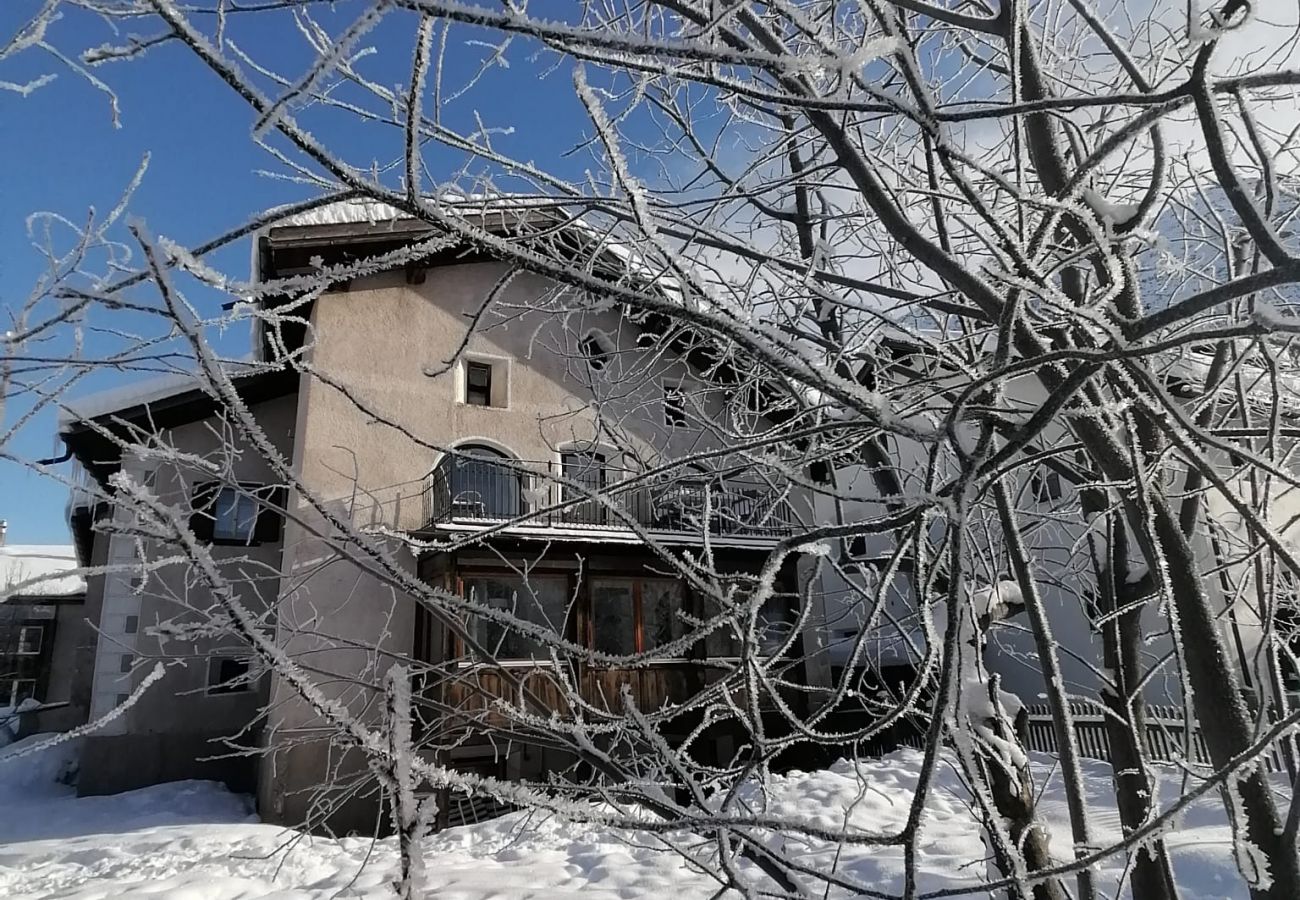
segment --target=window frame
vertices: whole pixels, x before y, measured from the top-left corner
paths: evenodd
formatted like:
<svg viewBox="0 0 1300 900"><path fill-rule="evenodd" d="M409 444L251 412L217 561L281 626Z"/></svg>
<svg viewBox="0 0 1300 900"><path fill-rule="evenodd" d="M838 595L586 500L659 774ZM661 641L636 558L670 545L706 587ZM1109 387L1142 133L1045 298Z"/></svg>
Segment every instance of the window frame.
<svg viewBox="0 0 1300 900"><path fill-rule="evenodd" d="M35 624L19 625L17 643L15 651L15 656L40 656L44 648L44 635L45 629L43 625ZM24 650L24 635L30 631L35 631L38 637L35 650Z"/></svg>
<svg viewBox="0 0 1300 900"><path fill-rule="evenodd" d="M468 582L487 580L509 581L550 580L562 582L565 606L562 636L567 639L571 639L580 612L572 605L573 585L570 572L543 571L531 574L528 578L521 578L518 572L507 569L487 569L471 568L457 573L453 579L456 595L467 597ZM463 669L483 666L500 667L534 667L549 663L549 657L510 657L487 660L478 657L458 635L448 635L451 639L451 654L458 667ZM465 623L468 632L477 637L477 624L471 615Z"/></svg>
<svg viewBox="0 0 1300 900"><path fill-rule="evenodd" d="M254 690L253 680L248 677L252 670L251 656L234 654L217 654L208 656L207 673L205 691L205 696L235 696L250 693ZM214 680L214 669L227 662L243 663L243 671L224 680Z"/></svg>
<svg viewBox="0 0 1300 900"><path fill-rule="evenodd" d="M495 367L491 362L473 359L466 359L464 363L464 388L462 401L466 406L487 407L492 407L494 372ZM474 385L474 372L486 373L486 383L482 385ZM482 403L472 399L481 391Z"/></svg>
<svg viewBox="0 0 1300 900"><path fill-rule="evenodd" d="M29 677L16 677L8 679L9 689L8 704L11 708L15 708L26 699L36 699L36 694L38 686L38 679ZM19 687L22 684L31 684L31 689L25 698L17 699L20 692Z"/></svg>
<svg viewBox="0 0 1300 900"><path fill-rule="evenodd" d="M594 594L598 582L604 585L617 584L631 584L633 650L629 653L621 653L615 655L637 655L653 652L655 648L647 646L645 609L646 583L668 583L676 585L678 593L678 609L691 613L691 594L682 580L651 575L641 576L597 575L587 575L586 596L588 604L584 642L589 649L597 650L596 621ZM684 662L690 660L690 656L652 656L652 662Z"/></svg>
<svg viewBox="0 0 1300 900"><path fill-rule="evenodd" d="M790 598L783 592L778 591L773 594L759 611L760 619L767 605L779 601L785 605L784 614L788 616L784 623L789 626L789 632L781 636L780 640L772 643L784 643L791 633L795 631L794 626L798 619L798 611L789 608ZM706 659L710 662L714 661L733 662L740 660L740 655L714 655L708 651L706 637ZM748 597L748 591L739 590L735 593L733 602L738 605L747 601ZM739 641L731 630L727 628L714 633L725 633L730 641L739 648ZM759 650L766 655L771 655L760 639ZM704 612L700 617L705 619L711 618L715 613Z"/></svg>
<svg viewBox="0 0 1300 900"><path fill-rule="evenodd" d="M259 482L236 482L208 481L194 483L190 489L191 514L189 524L196 537L213 546L255 547L283 540L284 517L282 510L287 509L287 491L284 486ZM241 501L247 500L255 505L251 528L247 538L218 536L217 529L221 498L227 491L234 491L237 501L235 509L239 509Z"/></svg>
<svg viewBox="0 0 1300 900"><path fill-rule="evenodd" d="M234 485L226 485L218 488L212 503L212 540L213 544L236 545L251 545L256 541L257 521L261 506L257 499L249 493ZM223 501L227 497L233 501L228 508L223 508Z"/></svg>

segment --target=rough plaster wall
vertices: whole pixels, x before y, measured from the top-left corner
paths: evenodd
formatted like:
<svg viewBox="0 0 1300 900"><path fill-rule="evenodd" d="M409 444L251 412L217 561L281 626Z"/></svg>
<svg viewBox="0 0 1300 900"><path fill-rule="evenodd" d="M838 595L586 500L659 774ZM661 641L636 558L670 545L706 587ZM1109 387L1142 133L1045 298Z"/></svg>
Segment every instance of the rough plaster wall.
<svg viewBox="0 0 1300 900"><path fill-rule="evenodd" d="M99 678L111 680L113 690L126 694L152 669L152 660L167 659L167 674L125 716L126 730L132 733L177 733L234 731L250 723L265 698L265 690L207 695L209 657L216 655L249 656L248 648L234 638L179 640L151 635L148 629L166 623L193 623L203 618L188 608L207 609L214 603L205 586L195 581L187 565L172 565L151 572L143 583L128 589L138 595L138 631L133 635L123 633L119 622L106 622L98 658ZM223 447L231 448L229 474L236 481L269 484L278 483L263 457L251 450L232 428L210 418L171 429L166 436L179 453L211 458ZM247 547L212 546L213 557L235 582L240 600L252 610L263 611L278 591L281 543L277 542ZM144 465L141 472L151 472L155 491L164 502L188 506L195 484L212 478L184 464ZM254 405L251 410L270 440L286 454L291 446L296 400L290 395ZM123 656L137 661L131 672L122 674ZM152 545L145 550L151 557L164 549Z"/></svg>
<svg viewBox="0 0 1300 900"><path fill-rule="evenodd" d="M467 357L501 364L509 370L508 406L502 408L465 405L458 367L448 364L458 351L470 318L505 270L499 263L480 263L431 269L423 285L408 286L399 273L358 280L349 291L328 294L315 304L313 365L340 383L374 415L361 414L340 389L317 383L311 387L312 430L305 444L302 475L326 498L342 501L360 520L410 526L424 513L421 494L444 446L479 441L501 449L522 460L556 464L561 448L597 437L592 403L599 399L606 419L621 424L619 437L646 458L654 458L653 447L665 447L675 456L711 446L696 430L665 427L662 403L663 383L692 385L686 365L656 348L636 348L634 329L613 312L577 314L562 322L551 312L522 309L547 291L545 280L521 274L513 280L498 300L509 313L488 320L466 346ZM595 326L619 342L621 351L593 394L577 340ZM716 422L723 418L724 396L694 391L689 400Z"/></svg>

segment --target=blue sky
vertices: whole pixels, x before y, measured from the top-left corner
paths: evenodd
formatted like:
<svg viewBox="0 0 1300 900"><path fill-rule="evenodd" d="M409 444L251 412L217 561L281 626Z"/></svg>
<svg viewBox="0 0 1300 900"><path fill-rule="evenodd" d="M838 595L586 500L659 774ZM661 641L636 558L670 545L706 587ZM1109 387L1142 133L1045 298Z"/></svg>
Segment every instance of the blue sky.
<svg viewBox="0 0 1300 900"><path fill-rule="evenodd" d="M130 209L155 234L193 243L238 225L265 208L314 194L313 189L258 174L259 169L283 170L251 137L252 114L233 92L179 46L163 46L135 62L98 67L95 71L119 96L122 128L113 128L108 97L39 50L0 65L0 81L21 82L46 72L57 72L57 80L27 97L0 90L0 300L6 315L22 303L42 269L24 222L30 213L48 209L80 222L92 206L101 213L111 208L147 154L151 164ZM469 96L446 110L449 120L465 126L477 112L489 126L511 124L515 131L493 140L520 157L557 164L579 176L585 164L580 155L561 158L585 124L566 70L546 70L549 62L511 53L512 70L493 69ZM22 467L0 461L0 518L8 520L10 543L66 542L65 487ZM284 71L297 75L307 58L300 36L284 16L275 21L256 16L256 25L238 22L237 41L252 56L273 60ZM340 148L354 164L391 160L401 144L394 130L323 119L309 122L313 132ZM369 59L370 70L391 86L407 78L415 22L404 15L392 19L362 42L388 48L388 55ZM10 450L29 460L59 454L54 413L47 410L25 427ZM51 29L51 41L66 52L99 45L113 37L98 20L69 16ZM446 76L448 85L473 70L488 51L470 41L483 37L464 29L452 32L453 59ZM12 34L18 19L38 6L30 0L0 3L0 40ZM243 241L213 258L225 272L247 274L250 248ZM132 376L103 371L75 386L72 396L113 386ZM237 357L247 351L247 332L236 328L218 342L220 351ZM460 161L443 150L427 156L434 178L448 177ZM325 9L319 15L335 31L357 11L356 4L341 3L333 16ZM192 297L203 313L216 314L224 297L213 293ZM112 345L109 339L87 333L87 349L91 355ZM8 403L5 422L12 422L28 405L22 399ZM518 71L519 62L536 69L528 74ZM134 324L101 318L98 324Z"/></svg>

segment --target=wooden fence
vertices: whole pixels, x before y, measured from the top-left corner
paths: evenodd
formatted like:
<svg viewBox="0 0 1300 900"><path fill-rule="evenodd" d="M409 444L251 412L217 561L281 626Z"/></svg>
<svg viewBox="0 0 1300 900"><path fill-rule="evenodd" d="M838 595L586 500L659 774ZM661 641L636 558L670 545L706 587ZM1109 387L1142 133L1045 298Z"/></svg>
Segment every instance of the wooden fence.
<svg viewBox="0 0 1300 900"><path fill-rule="evenodd" d="M1181 707L1150 705L1146 707L1146 744L1150 759L1157 762L1183 762L1203 766L1211 764L1204 738L1196 722L1187 723ZM1071 707L1080 753L1083 757L1104 761L1110 761L1109 735L1106 726L1106 715L1098 705L1082 702L1072 702ZM1058 750L1050 709L1045 703L1026 706L1027 719L1026 750L1056 754ZM1263 760L1268 771L1285 771L1285 765L1275 745L1264 753Z"/></svg>

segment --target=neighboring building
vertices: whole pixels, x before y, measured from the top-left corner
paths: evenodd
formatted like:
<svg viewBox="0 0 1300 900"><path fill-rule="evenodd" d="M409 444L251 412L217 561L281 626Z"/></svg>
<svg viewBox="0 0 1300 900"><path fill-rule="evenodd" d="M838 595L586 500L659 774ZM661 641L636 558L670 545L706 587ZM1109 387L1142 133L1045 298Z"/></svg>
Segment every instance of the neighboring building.
<svg viewBox="0 0 1300 900"><path fill-rule="evenodd" d="M6 545L7 522L0 521L0 711L0 727L23 734L67 730L86 721L89 696L81 689L93 655L93 632L85 614L86 582L78 572L78 561L72 545ZM12 711L19 708L33 709L11 721Z"/></svg>
<svg viewBox="0 0 1300 900"><path fill-rule="evenodd" d="M402 588L408 578L470 594L495 607L518 602L532 621L560 623L568 638L614 655L651 650L681 635L685 614L716 615L666 567L638 529L675 554L701 549L704 496L710 497L709 543L716 567L739 578L756 572L770 548L810 511L809 501L772 472L766 481L731 474L726 452L691 420L758 416L720 391L703 392L698 349L652 318L632 322L617 310L568 310L556 285L479 254L455 247L421 262L343 282L292 312L313 330L307 373L248 369L234 383L264 436L322 508L313 508L270 469L265 455L236 437L228 415L189 378L173 379L83 402L61 428L79 464L108 492L115 472L146 486L161 502L190 509L219 569L231 575L241 601L330 695L357 710L375 710L374 684L393 660L410 659L460 674L441 681L429 726L453 742L462 723L455 712L506 690L503 673L477 663L471 644L491 646L513 674L526 673L536 647L478 620L451 635ZM165 558L165 547L140 535L135 514L121 505L74 500L74 517L97 565L120 566L89 586L101 631L91 693L92 718L120 707L158 659L168 664L162 682L88 741L79 786L83 793L109 792L178 777L214 777L257 790L264 819L370 830L376 808L364 763L339 748L315 712L283 683L261 675L241 642L193 628L212 599L189 566L157 562L142 577L131 564ZM283 276L406 245L429 234L427 227L366 204L342 203L274 226L259 238L258 277ZM592 704L611 704L624 683L647 709L694 693L736 651L720 633L690 659L665 659L637 668L583 667L579 691ZM368 526L379 542L387 531L440 540L522 516L528 519L456 552L415 554L391 542L401 574L334 552L329 517ZM565 761L529 742L466 743L447 754L452 764L508 776L539 776ZM548 472L597 488L635 477L614 511L587 501L539 514L568 500ZM764 612L771 639L789 633L800 572L795 556L778 576L782 592ZM661 459L711 450L717 455L697 479L638 477ZM272 339L291 352L304 345L303 326L284 321L273 334L255 333L258 354ZM460 348L468 321L491 295L500 309ZM151 437L142 452L125 458L105 433ZM531 212L505 211L502 229L530 227ZM328 778L339 787L332 798L318 790Z"/></svg>
<svg viewBox="0 0 1300 900"><path fill-rule="evenodd" d="M1107 545L1100 520L1083 518L1077 488L1066 475L1078 461L1072 452L1057 470L1042 465L1011 481L1023 540L1053 632L1066 690L1076 697L1094 698L1105 687L1092 552ZM818 589L825 605L828 652L833 667L841 666L861 642L859 664L896 683L915 669L927 641L911 582L905 571L893 581L881 614L872 623L864 622L864 585L874 589L874 573L884 569L894 548L889 535L868 535L852 541L847 569L858 572L853 582L825 569ZM1215 607L1224 647L1245 691L1266 702L1275 693L1268 654L1259 652L1264 634L1254 566L1255 540L1222 493L1211 488L1190 542L1208 595ZM1023 613L990 629L984 657L990 671L999 675L1001 688L1019 696L1026 704L1044 703L1046 686L1034 636ZM1149 703L1180 707L1183 701L1182 681L1166 612L1149 602L1143 610L1141 660L1146 672L1142 692ZM883 385L942 383L944 368L929 348L901 336L882 347L876 375ZM839 508L820 497L817 516L824 522L842 513L849 522L879 516L884 496L868 469L848 465L837 472L839 490L856 497ZM1152 374L1163 379L1171 398L1192 402L1205 400L1191 386L1204 381L1209 359L1195 350L1153 358ZM895 435L890 438L893 469L906 496L926 495L930 447ZM1011 421L1023 421L1048 400L1042 384L1032 376L1020 376L1005 383L996 413ZM1279 535L1293 544L1300 539L1300 490L1270 477L1269 519ZM1299 596L1273 596L1279 628L1296 649L1300 644ZM942 393L932 389L929 402L896 413L923 431L949 412ZM994 518L973 524L985 549L985 562L1007 564L998 544L1001 526ZM1267 391L1248 396L1264 419L1276 400L1280 416L1294 424L1300 412L1286 397ZM1218 455L1220 475L1246 498L1252 496L1252 483L1238 460ZM1063 421L1050 424L1025 456L1074 443ZM1129 583L1152 593L1156 587L1131 536ZM1185 484L1186 470L1173 453L1160 467L1172 496L1177 497ZM930 611L932 633L941 636L945 619L942 580ZM1243 361L1246 383L1269 384L1265 370ZM1287 670L1292 704L1300 695L1300 677ZM960 425L973 438L978 423L971 420ZM1225 391L1225 408L1233 408L1239 397ZM1294 459L1294 448L1284 447L1278 459ZM947 561L941 558L932 563L942 571Z"/></svg>

